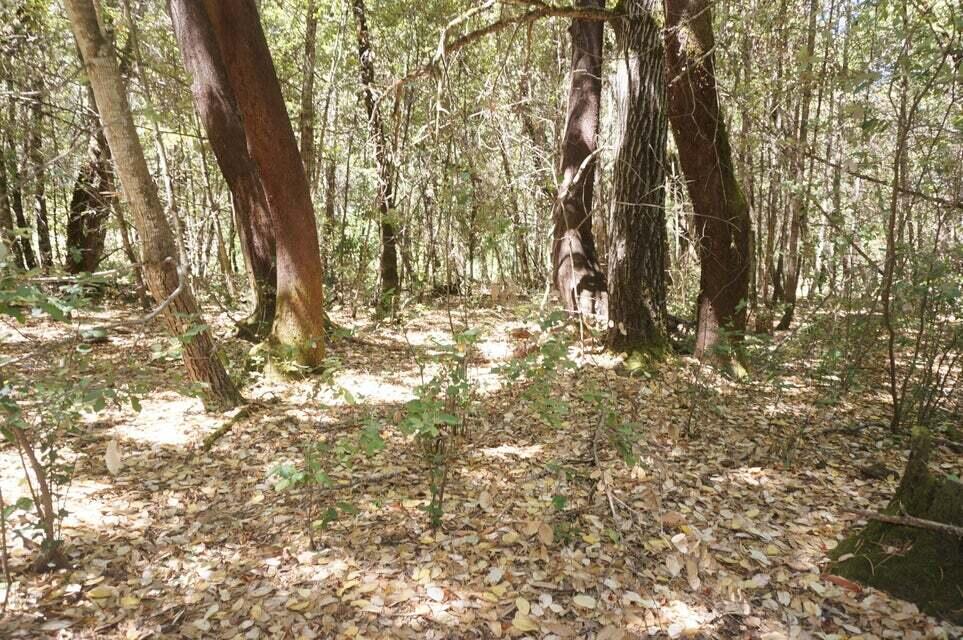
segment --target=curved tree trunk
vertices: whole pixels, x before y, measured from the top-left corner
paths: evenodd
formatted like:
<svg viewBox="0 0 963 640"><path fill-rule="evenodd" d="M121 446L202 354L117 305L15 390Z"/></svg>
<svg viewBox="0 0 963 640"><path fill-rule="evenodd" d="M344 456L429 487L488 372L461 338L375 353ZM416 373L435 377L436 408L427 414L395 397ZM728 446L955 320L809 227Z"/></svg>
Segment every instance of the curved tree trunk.
<svg viewBox="0 0 963 640"><path fill-rule="evenodd" d="M378 188L376 204L380 218L381 252L380 260L381 292L379 306L384 313L392 310L401 285L398 267L397 246L397 233L392 216L395 206L394 167L388 151L380 110L374 88L374 54L371 47L364 0L352 0L353 12L355 16L363 100L368 117L371 134L374 140L376 161L378 173Z"/></svg>
<svg viewBox="0 0 963 640"><path fill-rule="evenodd" d="M67 272L74 274L84 272L90 273L96 270L103 256L106 231L106 222L109 216L114 196L114 186L109 149L98 116L90 117L91 135L86 158L77 175L68 214L65 265ZM92 92L88 87L88 108L96 115L96 103Z"/></svg>
<svg viewBox="0 0 963 640"><path fill-rule="evenodd" d="M321 366L324 357L325 317L323 302L323 277L317 228L309 186L279 83L254 0L203 0L220 50L226 73L240 112L249 152L258 168L273 223L276 241L277 287L277 306L270 340L301 365L311 368Z"/></svg>
<svg viewBox="0 0 963 640"><path fill-rule="evenodd" d="M592 210L602 81L603 21L574 19L569 30L572 42L572 56L567 116L560 161L561 186L553 208L553 250L552 255L554 283L562 303L568 312L591 315L604 310L602 302L606 286L605 277L599 266L592 226L593 222ZM604 0L576 0L576 8L604 8Z"/></svg>
<svg viewBox="0 0 963 640"><path fill-rule="evenodd" d="M255 307L251 316L239 323L239 337L256 341L263 339L269 334L275 317L277 277L275 235L267 200L257 166L248 151L243 124L235 95L228 81L227 74L208 14L196 0L168 0L175 34L185 66L192 79L194 103L207 135L219 167L232 193L234 216L247 266L249 279L255 298Z"/></svg>
<svg viewBox="0 0 963 640"><path fill-rule="evenodd" d="M630 0L626 5L626 18L617 25L619 111L621 134L613 175L613 203L608 246L609 316L608 345L620 351L643 350L660 350L666 342L666 252L667 238L664 207L667 127L665 111L665 85L660 27L654 15L656 0Z"/></svg>
<svg viewBox="0 0 963 640"><path fill-rule="evenodd" d="M143 247L144 270L148 286L156 302L162 306L162 315L171 334L181 339L183 356L189 379L206 385L208 405L231 408L243 400L223 367L209 329L196 330L203 325L198 306L177 262L173 235L166 219L137 134L124 86L111 45L99 24L93 0L67 0L65 4L99 111L103 119L105 135L116 163L117 171L134 218Z"/></svg>
<svg viewBox="0 0 963 640"><path fill-rule="evenodd" d="M669 117L694 210L701 264L695 355L701 358L725 345L727 335L736 343L745 329L750 262L750 221L748 205L735 178L728 135L719 104L714 73L714 42L709 0L666 0L666 62L667 66Z"/></svg>

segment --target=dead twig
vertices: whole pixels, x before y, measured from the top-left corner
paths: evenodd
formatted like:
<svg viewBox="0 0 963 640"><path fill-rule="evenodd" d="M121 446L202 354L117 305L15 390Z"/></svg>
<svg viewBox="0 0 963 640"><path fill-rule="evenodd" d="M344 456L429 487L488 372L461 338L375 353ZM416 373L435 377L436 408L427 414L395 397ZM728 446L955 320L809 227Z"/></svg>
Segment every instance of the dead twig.
<svg viewBox="0 0 963 640"><path fill-rule="evenodd" d="M963 538L963 527L915 517L907 515L897 516L865 510L856 510L851 513L864 518L890 524L930 530L961 538Z"/></svg>

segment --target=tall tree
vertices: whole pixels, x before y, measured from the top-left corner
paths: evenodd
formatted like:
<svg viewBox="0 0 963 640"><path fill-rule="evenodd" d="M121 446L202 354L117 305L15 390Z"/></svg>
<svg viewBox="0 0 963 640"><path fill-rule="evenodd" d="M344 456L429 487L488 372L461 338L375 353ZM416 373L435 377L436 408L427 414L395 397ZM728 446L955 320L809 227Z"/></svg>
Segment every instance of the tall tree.
<svg viewBox="0 0 963 640"><path fill-rule="evenodd" d="M114 196L114 187L109 148L100 123L92 90L88 86L88 125L91 130L86 159L82 163L75 181L68 213L65 264L67 273L94 272L103 256L107 228L106 223L109 217Z"/></svg>
<svg viewBox="0 0 963 640"><path fill-rule="evenodd" d="M171 334L182 339L182 351L189 378L206 386L208 405L230 408L242 401L239 393L223 367L209 329L204 326L190 286L177 262L173 235L166 219L135 128L124 84L110 42L103 32L93 0L67 0L65 4L91 87L104 124L104 133L116 163L117 171L133 215L143 247L144 272L149 287Z"/></svg>
<svg viewBox="0 0 963 640"><path fill-rule="evenodd" d="M593 198L602 83L603 21L574 18L569 28L572 49L568 106L559 164L560 186L553 210L553 267L554 283L564 307L571 313L592 314L601 311L606 284L604 275L599 265L593 231ZM576 0L575 7L581 9L604 9L604 0Z"/></svg>
<svg viewBox="0 0 963 640"><path fill-rule="evenodd" d="M15 228L8 190L6 164L4 158L3 138L0 136L0 241L4 254L1 256L5 262L14 264L18 267L22 267L22 258L18 256L15 250L16 241L14 233Z"/></svg>
<svg viewBox="0 0 963 640"><path fill-rule="evenodd" d="M381 294L379 306L384 311L392 309L401 284L398 267L397 244L397 233L393 217L395 206L395 174L393 162L388 150L378 98L375 88L374 52L371 47L364 0L351 0L355 19L363 102L368 116L370 133L373 139L378 176L376 207L378 211L382 246L380 260Z"/></svg>
<svg viewBox="0 0 963 640"><path fill-rule="evenodd" d="M168 4L176 37L186 69L191 77L194 103L221 171L232 193L235 224L238 230L250 282L255 298L255 307L252 315L239 323L239 335L247 339L262 340L270 333L275 316L277 277L275 234L267 199L257 166L249 153L244 128L236 98L230 85L213 28L205 8L194 0L170 0Z"/></svg>
<svg viewBox="0 0 963 640"><path fill-rule="evenodd" d="M803 187L806 177L806 159L809 142L810 115L813 87L812 67L815 50L817 13L821 10L816 0L810 0L806 45L800 76L802 85L796 141L792 154L793 170L797 187L790 200L790 225L784 277L784 288L785 310L776 329L784 330L790 327L794 314L804 248L807 242L808 218L807 214L810 185Z"/></svg>
<svg viewBox="0 0 963 640"><path fill-rule="evenodd" d="M668 113L693 207L701 265L695 353L700 358L713 353L728 332L737 342L745 328L750 264L750 227L749 208L735 176L728 134L719 103L714 67L714 44L710 0L665 0L666 69L668 78Z"/></svg>
<svg viewBox="0 0 963 640"><path fill-rule="evenodd" d="M16 110L14 102L11 97L9 108L8 126L5 137L5 153L0 160L4 161L9 175L7 186L8 196L14 220L15 236L14 251L20 265L28 270L36 269L37 265L31 239L31 228L25 216L23 205L23 181L21 175L16 145L12 132L16 119ZM12 87L8 81L8 91Z"/></svg>
<svg viewBox="0 0 963 640"><path fill-rule="evenodd" d="M614 168L611 218L608 244L609 320L608 343L612 348L625 351L661 349L666 342L666 252L667 238L664 206L667 127L665 108L665 80L659 22L654 14L656 0L628 0L625 4L625 18L616 24L618 79L618 115L620 127L620 140Z"/></svg>
<svg viewBox="0 0 963 640"><path fill-rule="evenodd" d="M38 243L39 266L46 269L53 265L53 257L48 216L46 192L46 162L43 154L42 143L44 136L44 113L43 109L44 85L42 78L37 78L32 85L30 108L30 126L27 144L27 153L33 180L34 212Z"/></svg>
<svg viewBox="0 0 963 640"><path fill-rule="evenodd" d="M274 323L269 341L286 352L286 356L308 368L320 366L324 358L325 316L323 304L323 278L316 222L308 183L281 89L254 0L203 0L218 44L227 76L239 109L249 152L257 166L268 203L276 237L277 301Z"/></svg>
<svg viewBox="0 0 963 640"><path fill-rule="evenodd" d="M318 8L315 0L308 0L306 10L304 52L302 72L303 76L300 99L299 127L300 141L300 150L309 184L313 185L316 165L315 150L315 133L314 84L316 65L317 13Z"/></svg>

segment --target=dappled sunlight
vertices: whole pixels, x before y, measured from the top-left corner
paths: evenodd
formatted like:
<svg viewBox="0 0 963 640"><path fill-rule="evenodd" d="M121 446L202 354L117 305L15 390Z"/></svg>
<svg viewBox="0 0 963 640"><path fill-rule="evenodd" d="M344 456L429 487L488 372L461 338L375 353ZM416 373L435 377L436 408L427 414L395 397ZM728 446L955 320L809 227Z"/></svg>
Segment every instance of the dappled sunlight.
<svg viewBox="0 0 963 640"><path fill-rule="evenodd" d="M117 436L151 445L168 445L181 446L196 442L207 432L217 427L224 420L219 416L205 412L202 402L198 399L186 397L169 392L154 394L141 402L141 410L130 419L117 425L114 430Z"/></svg>

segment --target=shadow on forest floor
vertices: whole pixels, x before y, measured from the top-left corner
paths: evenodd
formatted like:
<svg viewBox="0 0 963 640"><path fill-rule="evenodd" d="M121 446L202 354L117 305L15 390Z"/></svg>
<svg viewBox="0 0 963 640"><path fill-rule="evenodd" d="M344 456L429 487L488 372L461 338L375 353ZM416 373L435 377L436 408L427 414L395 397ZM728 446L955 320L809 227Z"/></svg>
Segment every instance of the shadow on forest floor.
<svg viewBox="0 0 963 640"><path fill-rule="evenodd" d="M760 382L732 383L679 357L652 369L641 379L616 374L614 358L593 349L574 350L579 367L540 398L492 371L516 350L508 332L523 322L476 309L473 320L485 336L471 372L480 385L467 436L452 460L440 530L431 531L425 510L429 497L425 458L397 429L426 362L449 337L445 312L428 312L404 327L369 328L335 316L335 320L356 329L356 339L335 341L330 351L342 364L333 387L312 379L286 383L251 379L244 393L258 403L205 453L199 444L229 418L204 413L198 400L177 394L179 363L150 360L151 347L164 342L158 333L118 336L98 347L93 372L150 385L141 413L116 409L96 417L70 445L77 457L76 476L66 501L65 540L73 568L45 575L19 574L0 628L2 637L144 638L149 637L601 637L789 638L818 633L907 637L935 632L937 624L905 602L822 575L827 553L857 519L852 511L879 507L891 494L904 461L897 447L880 447L881 429L845 427L877 422L887 409L870 393L825 409L803 387L786 394ZM349 503L355 508L318 534L319 548L312 550L304 527L308 493L274 491L269 473L281 462L299 462L304 444L357 435L368 418L380 420L387 447L376 455L332 468L332 480L343 489L313 494L321 506ZM635 466L627 466L599 429L601 407L581 396L590 387L610 394L604 410L639 427ZM51 328L37 322L23 329L24 340L3 345L4 355L29 351ZM14 452L0 449L3 496L19 494ZM103 454L111 437L118 440L125 467L116 478L107 473ZM18 363L41 377L56 349ZM545 402L568 410L553 427L542 418ZM29 554L17 546L12 559L15 570L24 568ZM231 342L227 351L235 358L245 347ZM867 468L892 472L866 477Z"/></svg>

